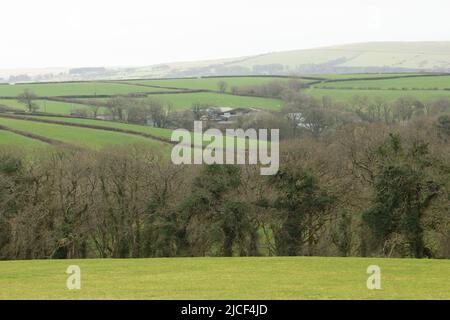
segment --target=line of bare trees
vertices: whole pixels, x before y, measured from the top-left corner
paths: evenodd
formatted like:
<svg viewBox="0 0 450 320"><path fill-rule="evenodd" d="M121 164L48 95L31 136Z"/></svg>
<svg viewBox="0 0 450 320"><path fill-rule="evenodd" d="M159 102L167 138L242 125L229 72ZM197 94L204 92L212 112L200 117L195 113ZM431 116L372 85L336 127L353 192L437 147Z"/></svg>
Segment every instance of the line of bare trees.
<svg viewBox="0 0 450 320"><path fill-rule="evenodd" d="M297 255L423 257L450 258L450 140L449 118L441 117L420 117L407 123L359 122L345 123L333 129L333 135L326 130L319 135L305 135L282 141L279 173L271 177L260 176L257 166L174 166L166 155L147 147L134 145L100 151L43 151L25 154L21 150L2 148L0 154L0 258L5 259L116 257L270 255Z"/></svg>

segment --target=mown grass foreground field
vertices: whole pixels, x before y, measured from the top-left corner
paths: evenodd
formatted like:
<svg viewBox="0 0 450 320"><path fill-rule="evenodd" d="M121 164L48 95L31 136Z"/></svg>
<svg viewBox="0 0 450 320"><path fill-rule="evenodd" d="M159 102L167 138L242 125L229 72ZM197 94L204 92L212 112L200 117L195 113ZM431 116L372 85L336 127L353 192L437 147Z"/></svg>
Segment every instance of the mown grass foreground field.
<svg viewBox="0 0 450 320"><path fill-rule="evenodd" d="M450 299L450 261L444 260L341 258L301 257L268 257L264 258L168 258L111 260L60 260L8 261L0 262L0 299ZM78 265L81 270L81 290L67 290L66 283L68 276L65 272L69 265ZM369 265L378 265L381 269L381 290L368 290L366 283L368 278L367 269Z"/></svg>

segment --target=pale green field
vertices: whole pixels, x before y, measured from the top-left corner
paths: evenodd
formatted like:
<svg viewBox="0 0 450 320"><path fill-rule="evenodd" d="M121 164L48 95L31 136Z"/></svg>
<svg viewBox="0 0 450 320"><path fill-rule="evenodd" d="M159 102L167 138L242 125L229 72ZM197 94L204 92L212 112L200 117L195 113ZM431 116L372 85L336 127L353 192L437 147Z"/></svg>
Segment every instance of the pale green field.
<svg viewBox="0 0 450 320"><path fill-rule="evenodd" d="M6 261L0 262L0 299L450 299L450 260L385 259L351 258L292 257L267 257L265 258L186 258L75 260ZM67 290L66 283L68 276L65 272L69 265L78 265L81 270L81 290ZM369 276L366 272L369 265L378 265L381 269L381 290L368 290L366 284Z"/></svg>
<svg viewBox="0 0 450 320"><path fill-rule="evenodd" d="M100 149L116 145L133 144L144 144L152 147L165 148L169 148L168 144L155 140L129 134L77 127L50 124L23 120L0 118L0 124L11 128L58 140L71 145L95 149Z"/></svg>
<svg viewBox="0 0 450 320"><path fill-rule="evenodd" d="M39 96L64 96L87 95L116 95L143 92L152 92L169 91L165 89L158 89L147 87L130 85L118 83L86 82L67 83L61 82L63 83L48 83L32 84L0 85L0 96L6 97L7 96L16 96L22 93L27 88Z"/></svg>

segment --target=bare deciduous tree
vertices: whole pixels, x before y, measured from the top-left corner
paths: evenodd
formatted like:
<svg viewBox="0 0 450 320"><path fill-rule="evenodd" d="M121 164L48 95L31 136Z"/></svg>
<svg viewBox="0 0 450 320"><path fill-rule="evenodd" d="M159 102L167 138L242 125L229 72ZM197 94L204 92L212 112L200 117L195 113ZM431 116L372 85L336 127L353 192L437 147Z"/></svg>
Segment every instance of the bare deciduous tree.
<svg viewBox="0 0 450 320"><path fill-rule="evenodd" d="M220 92L225 93L228 87L228 86L227 82L226 82L222 80L217 83L217 86Z"/></svg>
<svg viewBox="0 0 450 320"><path fill-rule="evenodd" d="M37 99L37 95L32 92L31 90L25 88L24 92L18 95L17 98L18 101L26 106L28 112L32 113L37 111L40 107L34 102L36 101L33 101Z"/></svg>

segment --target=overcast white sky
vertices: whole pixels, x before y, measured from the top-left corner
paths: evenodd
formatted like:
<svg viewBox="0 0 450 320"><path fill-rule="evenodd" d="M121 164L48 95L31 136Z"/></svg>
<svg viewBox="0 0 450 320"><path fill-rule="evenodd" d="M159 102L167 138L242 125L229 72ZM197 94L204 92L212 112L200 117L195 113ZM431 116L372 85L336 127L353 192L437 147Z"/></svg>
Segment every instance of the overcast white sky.
<svg viewBox="0 0 450 320"><path fill-rule="evenodd" d="M450 40L450 0L307 0L190 0L38 0L0 0L0 68L65 67L98 66L135 66L169 62L232 57L278 51L356 42L377 41L441 41Z"/></svg>

